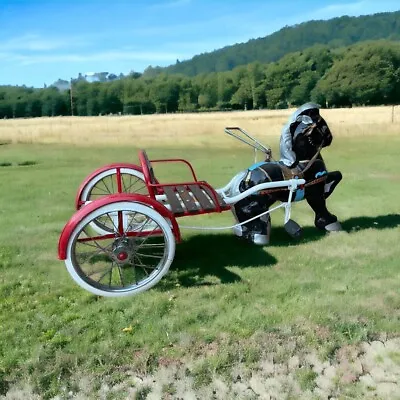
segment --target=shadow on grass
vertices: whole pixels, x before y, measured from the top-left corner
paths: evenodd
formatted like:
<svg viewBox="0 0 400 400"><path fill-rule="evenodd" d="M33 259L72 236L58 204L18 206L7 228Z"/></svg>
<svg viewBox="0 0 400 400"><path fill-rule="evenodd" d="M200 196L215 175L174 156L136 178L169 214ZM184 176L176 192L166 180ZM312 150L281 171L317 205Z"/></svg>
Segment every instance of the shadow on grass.
<svg viewBox="0 0 400 400"><path fill-rule="evenodd" d="M342 223L344 229L349 232L353 230L363 230L372 228L378 230L389 229L393 228L400 227L400 214L390 214L386 215L373 217L367 217L363 216L350 218Z"/></svg>
<svg viewBox="0 0 400 400"><path fill-rule="evenodd" d="M0 167L5 167L14 166L33 166L38 164L38 162L34 161L22 161L24 162L19 162L15 164L14 164L11 162L0 162Z"/></svg>
<svg viewBox="0 0 400 400"><path fill-rule="evenodd" d="M235 266L240 268L253 267L269 267L277 263L276 258L269 254L266 248L259 247L243 241L232 234L202 234L189 237L177 246L174 261L170 271L167 275L172 273L175 278L175 282L185 287L192 286L222 284L241 281L241 277L226 267ZM164 280L168 281L168 276Z"/></svg>
<svg viewBox="0 0 400 400"><path fill-rule="evenodd" d="M268 252L268 247L281 247L300 246L306 243L317 241L324 237L326 233L311 226L303 227L303 238L297 241L289 237L283 227L272 228L270 245L263 248L243 241L232 234L205 234L195 235L183 241L177 248L174 261L170 271L162 281L161 290L169 289L177 284L185 287L231 283L241 281L241 277L227 268L234 266L241 268L252 267L270 267L276 264L278 260ZM372 217L361 216L350 218L342 222L343 229L348 232L358 231L368 229L375 229L379 230L395 228L400 226L400 214L395 214Z"/></svg>
<svg viewBox="0 0 400 400"><path fill-rule="evenodd" d="M389 229L400 227L400 214L390 214L388 215L384 215L373 217L361 216L353 217L341 222L344 231L349 233L369 229L374 229L378 230ZM272 227L270 247L275 247L294 246L316 241L322 239L326 234L326 232L318 230L313 226L303 227L303 234L301 239L297 241L289 237L283 227Z"/></svg>

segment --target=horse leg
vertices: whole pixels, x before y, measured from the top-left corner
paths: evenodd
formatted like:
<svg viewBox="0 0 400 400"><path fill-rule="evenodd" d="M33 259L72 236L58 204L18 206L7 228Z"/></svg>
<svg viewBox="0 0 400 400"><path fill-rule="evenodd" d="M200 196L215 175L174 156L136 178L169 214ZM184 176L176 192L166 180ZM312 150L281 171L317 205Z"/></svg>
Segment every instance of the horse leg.
<svg viewBox="0 0 400 400"><path fill-rule="evenodd" d="M327 174L327 178L325 182L324 189L324 196L326 200L333 192L336 187L342 179L342 175L340 171L332 171Z"/></svg>
<svg viewBox="0 0 400 400"><path fill-rule="evenodd" d="M270 215L266 214L254 220L234 228L235 235L243 238L257 245L268 245L270 238L271 222ZM233 210L234 215L239 223L246 221L268 210L269 206L262 197L269 197L260 195L258 196L250 196L240 201L234 205ZM274 200L269 203L272 204Z"/></svg>
<svg viewBox="0 0 400 400"><path fill-rule="evenodd" d="M342 230L341 226L336 216L328 211L324 194L324 184L317 184L311 186L307 188L306 193L306 199L308 203L313 210L315 214L315 218L314 223L317 228L322 230L329 231L338 231Z"/></svg>

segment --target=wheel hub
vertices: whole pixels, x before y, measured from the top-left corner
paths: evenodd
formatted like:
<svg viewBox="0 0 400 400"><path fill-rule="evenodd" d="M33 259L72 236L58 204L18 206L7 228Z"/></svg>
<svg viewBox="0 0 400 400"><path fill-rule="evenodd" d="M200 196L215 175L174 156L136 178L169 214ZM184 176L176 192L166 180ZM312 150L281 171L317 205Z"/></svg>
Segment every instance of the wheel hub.
<svg viewBox="0 0 400 400"><path fill-rule="evenodd" d="M121 263L126 263L132 257L134 249L133 248L130 242L127 238L120 238L115 241L113 246L113 250L112 251L116 262Z"/></svg>
<svg viewBox="0 0 400 400"><path fill-rule="evenodd" d="M120 261L125 261L128 257L128 253L124 251L121 251L121 252L117 254L117 259Z"/></svg>

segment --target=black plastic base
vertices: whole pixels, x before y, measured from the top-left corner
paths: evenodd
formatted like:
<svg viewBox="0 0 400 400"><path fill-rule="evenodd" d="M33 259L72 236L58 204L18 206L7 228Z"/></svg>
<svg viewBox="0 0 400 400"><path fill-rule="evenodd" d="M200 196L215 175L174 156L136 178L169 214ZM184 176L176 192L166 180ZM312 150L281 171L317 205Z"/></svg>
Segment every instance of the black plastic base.
<svg viewBox="0 0 400 400"><path fill-rule="evenodd" d="M294 221L290 219L289 220L284 226L285 230L292 238L296 239L300 239L302 235L302 229L300 225Z"/></svg>

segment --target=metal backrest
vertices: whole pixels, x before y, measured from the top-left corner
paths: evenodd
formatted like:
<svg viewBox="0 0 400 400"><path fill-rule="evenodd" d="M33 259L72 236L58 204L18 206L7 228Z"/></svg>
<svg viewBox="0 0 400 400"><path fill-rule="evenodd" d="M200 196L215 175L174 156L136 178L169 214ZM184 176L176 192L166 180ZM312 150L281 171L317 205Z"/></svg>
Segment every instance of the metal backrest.
<svg viewBox="0 0 400 400"><path fill-rule="evenodd" d="M139 153L139 160L140 160L146 185L148 189L149 193L151 197L155 198L156 192L156 188L151 185L157 184L157 180L156 180L152 166L145 150L140 150Z"/></svg>

